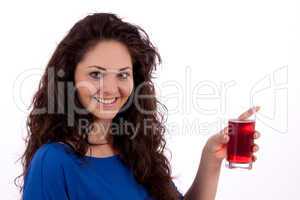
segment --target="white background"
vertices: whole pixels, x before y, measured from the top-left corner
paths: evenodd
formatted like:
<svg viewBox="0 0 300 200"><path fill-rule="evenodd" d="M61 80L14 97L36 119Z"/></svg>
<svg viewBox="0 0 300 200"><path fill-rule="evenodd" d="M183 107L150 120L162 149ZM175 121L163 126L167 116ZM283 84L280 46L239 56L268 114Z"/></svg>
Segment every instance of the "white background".
<svg viewBox="0 0 300 200"><path fill-rule="evenodd" d="M0 39L1 71L1 129L0 151L1 155L0 186L1 199L11 200L19 198L18 191L12 181L21 171L20 162L16 162L24 149L23 139L26 135L25 123L27 108L36 89L40 76L57 44L76 21L93 12L114 12L125 20L139 25L144 28L162 55L163 63L159 66L155 82L160 100L169 108L167 141L172 155L171 162L176 185L182 193L186 192L193 180L199 163L202 149L208 137L225 125L218 122L236 115L245 110L253 103L262 107L257 119L257 128L263 135L257 142L260 147L253 170L229 170L223 166L218 187L217 199L245 200L262 199L280 200L284 199L293 200L299 199L300 160L298 151L300 138L298 130L300 109L299 81L300 29L299 2L295 1L258 0L248 1L234 0L220 1L147 1L79 1L46 1L1 1L0 14L1 35ZM198 108L193 102L193 89L201 93ZM175 81L181 92L170 86ZM224 87L227 83L234 83L226 91ZM173 89L176 98L170 98ZM195 124L201 126L191 128ZM210 124L205 130L206 123Z"/></svg>

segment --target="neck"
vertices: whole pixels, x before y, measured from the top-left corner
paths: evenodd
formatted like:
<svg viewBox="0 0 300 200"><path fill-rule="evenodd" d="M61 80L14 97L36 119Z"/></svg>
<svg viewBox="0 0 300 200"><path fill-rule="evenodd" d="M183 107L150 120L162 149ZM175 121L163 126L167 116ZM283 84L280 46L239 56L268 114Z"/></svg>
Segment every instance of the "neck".
<svg viewBox="0 0 300 200"><path fill-rule="evenodd" d="M111 127L112 121L110 120L103 120L97 119L91 124L92 128L89 134L88 135L88 139L89 143L94 145L101 144L110 143L112 142L111 139L112 138L110 132L111 134Z"/></svg>

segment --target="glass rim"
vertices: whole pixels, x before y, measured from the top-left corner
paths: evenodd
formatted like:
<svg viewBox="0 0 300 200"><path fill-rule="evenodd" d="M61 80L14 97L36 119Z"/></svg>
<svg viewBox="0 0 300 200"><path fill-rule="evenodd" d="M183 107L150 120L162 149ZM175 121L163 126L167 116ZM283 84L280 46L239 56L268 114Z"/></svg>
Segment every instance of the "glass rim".
<svg viewBox="0 0 300 200"><path fill-rule="evenodd" d="M256 121L255 119L244 119L232 118L228 120L228 122L239 123L252 123Z"/></svg>

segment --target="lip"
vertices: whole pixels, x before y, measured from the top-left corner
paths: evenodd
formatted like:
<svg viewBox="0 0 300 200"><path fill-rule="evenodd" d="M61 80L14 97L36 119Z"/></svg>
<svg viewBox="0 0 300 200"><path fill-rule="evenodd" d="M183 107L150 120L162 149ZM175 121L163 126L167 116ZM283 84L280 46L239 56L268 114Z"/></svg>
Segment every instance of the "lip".
<svg viewBox="0 0 300 200"><path fill-rule="evenodd" d="M106 104L99 102L95 99L93 98L96 102L98 107L99 106L100 106L104 108L105 109L109 109L114 108L117 104L120 98L121 97L114 97L116 98L114 102L110 104ZM103 98L106 99L110 99L108 98Z"/></svg>

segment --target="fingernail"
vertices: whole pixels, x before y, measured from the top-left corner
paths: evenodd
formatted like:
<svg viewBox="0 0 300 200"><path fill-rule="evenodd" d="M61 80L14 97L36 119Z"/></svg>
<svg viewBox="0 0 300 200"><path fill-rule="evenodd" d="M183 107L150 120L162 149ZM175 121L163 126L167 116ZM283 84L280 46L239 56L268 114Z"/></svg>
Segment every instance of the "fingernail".
<svg viewBox="0 0 300 200"><path fill-rule="evenodd" d="M255 106L256 112L260 110L260 106L256 106L256 108Z"/></svg>
<svg viewBox="0 0 300 200"><path fill-rule="evenodd" d="M229 136L225 135L224 136L224 140L227 141L229 140Z"/></svg>

